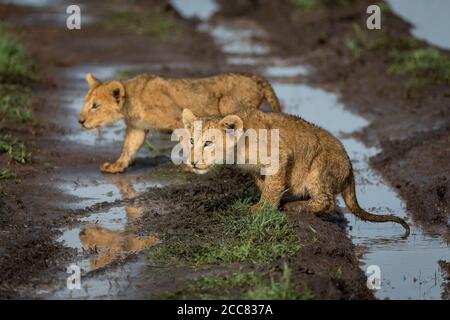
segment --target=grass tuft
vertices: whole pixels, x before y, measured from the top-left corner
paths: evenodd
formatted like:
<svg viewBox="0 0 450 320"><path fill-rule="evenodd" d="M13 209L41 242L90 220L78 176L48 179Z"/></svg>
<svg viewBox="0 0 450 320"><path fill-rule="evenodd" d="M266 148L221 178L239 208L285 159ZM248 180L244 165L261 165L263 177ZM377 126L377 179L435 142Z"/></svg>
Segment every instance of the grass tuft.
<svg viewBox="0 0 450 320"><path fill-rule="evenodd" d="M0 180L7 180L14 179L16 178L16 174L12 171L9 169L0 169Z"/></svg>
<svg viewBox="0 0 450 320"><path fill-rule="evenodd" d="M399 36L384 32L373 33L369 33L356 24L353 24L353 31L354 37L347 40L346 45L354 59L358 59L367 54L372 52L383 54L387 53L391 61L386 71L388 74L409 76L409 80L405 84L407 89L423 87L430 85L441 84L450 84L450 58L446 55L437 49L429 47L424 47L415 39L411 37Z"/></svg>
<svg viewBox="0 0 450 320"><path fill-rule="evenodd" d="M176 22L174 18L159 8L152 7L139 11L127 11L115 12L101 25L108 31L113 31L122 30L140 35L146 35L161 39L166 39L178 35L180 31L180 27Z"/></svg>
<svg viewBox="0 0 450 320"><path fill-rule="evenodd" d="M258 281L255 287L245 294L243 298L251 300L309 300L313 298L312 293L307 289L301 292L295 289L291 282L291 272L288 266L285 264L283 268L283 273L281 277L278 281L273 278L272 277L270 283L262 281Z"/></svg>
<svg viewBox="0 0 450 320"><path fill-rule="evenodd" d="M317 5L317 1L315 0L291 0L292 5L297 9L304 11L308 11L315 8Z"/></svg>
<svg viewBox="0 0 450 320"><path fill-rule="evenodd" d="M31 101L29 94L24 94L12 93L0 97L0 115L1 115L19 123L25 124L30 123L33 119L33 113L29 110L25 108L30 105ZM0 94L4 91L0 89Z"/></svg>
<svg viewBox="0 0 450 320"><path fill-rule="evenodd" d="M0 83L24 83L28 82L33 78L30 64L29 63L27 54L23 46L13 37L11 35L7 27L4 23L0 23Z"/></svg>
<svg viewBox="0 0 450 320"><path fill-rule="evenodd" d="M0 154L5 153L9 155L11 159L19 163L23 164L31 162L31 153L27 149L24 144L14 137L10 135L0 135Z"/></svg>
<svg viewBox="0 0 450 320"><path fill-rule="evenodd" d="M415 50L403 51L395 51L391 53L394 61L388 69L388 73L396 75L407 75L411 77L408 85L413 86L423 86L429 84L450 84L450 58L434 48L420 48Z"/></svg>

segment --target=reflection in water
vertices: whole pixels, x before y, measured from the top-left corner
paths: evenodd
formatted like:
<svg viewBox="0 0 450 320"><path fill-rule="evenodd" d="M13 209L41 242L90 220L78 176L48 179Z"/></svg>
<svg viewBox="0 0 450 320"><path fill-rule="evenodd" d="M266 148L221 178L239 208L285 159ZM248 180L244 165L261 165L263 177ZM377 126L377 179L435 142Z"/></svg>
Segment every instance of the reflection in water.
<svg viewBox="0 0 450 320"><path fill-rule="evenodd" d="M153 246L158 242L158 238L153 236L147 237L139 237L126 231L115 231L97 226L84 228L80 231L79 236L84 250L88 250L94 252L94 256L89 258L89 270L94 270L102 267L118 259L122 259L131 254L137 252L147 249Z"/></svg>
<svg viewBox="0 0 450 320"><path fill-rule="evenodd" d="M136 205L131 205L124 207L115 207L103 212L92 213L86 217L79 219L81 226L73 229L66 230L60 239L68 246L77 249L81 259L79 264L82 269L86 271L92 271L96 269L101 268L119 259L122 259L133 253L147 249L155 245L159 240L154 236L144 237L136 235L133 231L136 224L144 212L144 208ZM137 183L125 176L110 178L113 183L100 185L94 187L90 186L80 188L73 190L72 194L79 196L89 196L90 199L81 201L86 205L101 202L106 196L111 201L117 199L131 199L139 196L140 192L136 190L137 186L141 191L145 189L142 183ZM112 186L116 186L117 192L110 191Z"/></svg>
<svg viewBox="0 0 450 320"><path fill-rule="evenodd" d="M130 199L138 196L139 194L134 188L134 187L129 181L123 180L118 180L115 185L119 190L121 194L123 199ZM126 210L127 216L128 221L136 220L140 218L142 215L144 211L144 207L127 206L125 210Z"/></svg>

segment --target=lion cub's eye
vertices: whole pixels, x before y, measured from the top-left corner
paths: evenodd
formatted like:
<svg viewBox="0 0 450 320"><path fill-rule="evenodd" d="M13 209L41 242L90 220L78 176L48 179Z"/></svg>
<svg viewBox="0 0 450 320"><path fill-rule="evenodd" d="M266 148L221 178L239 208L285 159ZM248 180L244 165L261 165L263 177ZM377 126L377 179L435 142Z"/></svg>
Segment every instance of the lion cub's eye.
<svg viewBox="0 0 450 320"><path fill-rule="evenodd" d="M212 145L214 143L211 141L206 141L204 145L204 147L208 147Z"/></svg>
<svg viewBox="0 0 450 320"><path fill-rule="evenodd" d="M193 146L194 142L194 139L192 138L191 137L190 142Z"/></svg>
<svg viewBox="0 0 450 320"><path fill-rule="evenodd" d="M100 105L94 102L91 107L93 109L97 109L99 106Z"/></svg>

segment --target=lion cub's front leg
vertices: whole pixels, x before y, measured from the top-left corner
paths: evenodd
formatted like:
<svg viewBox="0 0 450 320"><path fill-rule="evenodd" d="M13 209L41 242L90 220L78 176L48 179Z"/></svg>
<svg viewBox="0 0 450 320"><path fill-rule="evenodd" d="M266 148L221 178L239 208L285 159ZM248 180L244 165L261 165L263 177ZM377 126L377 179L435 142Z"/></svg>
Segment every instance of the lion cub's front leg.
<svg viewBox="0 0 450 320"><path fill-rule="evenodd" d="M117 161L113 163L104 163L101 167L101 171L105 173L122 173L129 165L136 155L139 149L143 144L145 140L146 135L146 131L138 128L128 127L127 129L125 138L121 154Z"/></svg>
<svg viewBox="0 0 450 320"><path fill-rule="evenodd" d="M258 187L260 188L261 194L260 200L254 205L250 208L250 212L254 213L265 203L269 204L276 208L278 208L282 195L286 187L285 184L285 172L281 167L275 175L267 175L264 180L260 179L256 180Z"/></svg>

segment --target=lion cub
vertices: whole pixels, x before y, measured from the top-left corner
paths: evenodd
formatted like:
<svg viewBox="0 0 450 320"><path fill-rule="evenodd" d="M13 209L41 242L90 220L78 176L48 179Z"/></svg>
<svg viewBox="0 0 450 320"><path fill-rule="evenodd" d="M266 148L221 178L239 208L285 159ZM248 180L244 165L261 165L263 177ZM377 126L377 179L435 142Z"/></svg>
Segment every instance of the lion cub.
<svg viewBox="0 0 450 320"><path fill-rule="evenodd" d="M108 173L119 173L124 171L133 160L137 152L144 142L147 132L152 129L170 131L182 127L181 115L183 108L190 108L200 116L223 115L239 111L242 105L255 109L260 107L264 99L270 104L272 110L277 112L281 111L279 102L270 84L265 80L255 75L235 74L226 74L207 78L193 79L167 79L155 75L145 74L122 82L118 80L102 83L90 73L85 77L89 85L89 89L84 99L84 105L79 116L79 122L85 129L94 129L123 119L126 123L127 127L125 139L120 157L113 163L104 163L101 167L102 171Z"/></svg>
<svg viewBox="0 0 450 320"><path fill-rule="evenodd" d="M183 113L183 122L191 137L189 141L181 140L185 147L189 144L189 158L187 164L193 171L199 174L205 173L216 163L220 153L230 153L237 157L241 156L245 161L241 166L253 174L257 186L261 192L260 201L250 209L254 212L265 202L278 208L282 195L287 191L297 198L305 200L289 202L283 207L288 210L318 213L332 213L336 207L335 197L341 193L347 206L353 214L364 220L376 222L384 222L391 221L401 224L406 230L406 235L409 235L409 225L401 218L390 215L376 215L368 213L359 206L356 196L354 175L351 162L341 142L325 130L298 117L279 113L267 113L256 110L247 110L223 117L219 116L197 118L191 110L185 109ZM262 148L260 143L262 134L257 134L258 144L250 144L246 132L253 131L259 132L263 129L269 130L278 129L278 144L276 150L270 150L278 155L278 170L271 174L261 175L261 168L272 164L261 164L260 160L253 164L249 164L249 154L252 148ZM269 149L273 143L267 143ZM218 135L218 130L223 133ZM240 148L236 146L246 146Z"/></svg>

